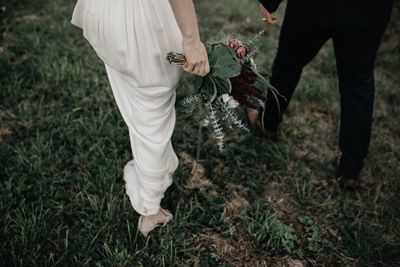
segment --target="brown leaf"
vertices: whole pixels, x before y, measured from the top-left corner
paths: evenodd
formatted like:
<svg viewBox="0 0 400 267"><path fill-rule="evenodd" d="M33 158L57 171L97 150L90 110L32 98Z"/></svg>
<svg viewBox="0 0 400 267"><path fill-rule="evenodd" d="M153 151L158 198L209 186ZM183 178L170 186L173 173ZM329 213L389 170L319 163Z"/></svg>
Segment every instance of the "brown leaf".
<svg viewBox="0 0 400 267"><path fill-rule="evenodd" d="M241 210L249 205L249 203L245 198L241 196L238 192L234 191L234 195L231 200L224 205L224 216L228 217L226 218L235 217L239 215Z"/></svg>
<svg viewBox="0 0 400 267"><path fill-rule="evenodd" d="M39 16L35 15L27 15L25 16L24 17L23 15L22 20L29 21L39 21L41 18Z"/></svg>
<svg viewBox="0 0 400 267"><path fill-rule="evenodd" d="M194 161L194 164L191 172L191 176L187 181L184 186L189 189L199 189L200 191L204 191L211 187L213 184L205 175L205 170L203 165Z"/></svg>
<svg viewBox="0 0 400 267"><path fill-rule="evenodd" d="M179 157L181 161L184 165L191 165L194 161L194 157L184 151L180 153L179 152Z"/></svg>
<svg viewBox="0 0 400 267"><path fill-rule="evenodd" d="M331 234L333 236L339 241L342 239L340 235L339 236L339 231L337 229L333 229L329 227L327 229L330 235Z"/></svg>
<svg viewBox="0 0 400 267"><path fill-rule="evenodd" d="M0 128L0 137L4 137L12 134L12 132L10 128Z"/></svg>

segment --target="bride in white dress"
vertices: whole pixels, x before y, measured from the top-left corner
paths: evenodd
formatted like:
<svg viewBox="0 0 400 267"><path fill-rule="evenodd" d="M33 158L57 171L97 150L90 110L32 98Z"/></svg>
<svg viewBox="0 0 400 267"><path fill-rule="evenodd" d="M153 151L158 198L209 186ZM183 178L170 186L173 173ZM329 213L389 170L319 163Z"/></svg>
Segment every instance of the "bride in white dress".
<svg viewBox="0 0 400 267"><path fill-rule="evenodd" d="M140 214L138 228L145 236L157 226L165 225L172 220L172 213L159 206L166 190L172 183L172 176L178 165L178 159L174 151L170 140L175 124L175 105L176 94L175 90L181 74L181 67L167 64L164 59L168 51L183 52L188 58L183 70L202 76L207 75L210 69L206 52L203 44L200 40L193 0L77 0L71 23L83 29L83 34L103 61L105 65L115 100L122 116L129 129L133 160L127 163L124 169L126 192L135 211Z"/></svg>

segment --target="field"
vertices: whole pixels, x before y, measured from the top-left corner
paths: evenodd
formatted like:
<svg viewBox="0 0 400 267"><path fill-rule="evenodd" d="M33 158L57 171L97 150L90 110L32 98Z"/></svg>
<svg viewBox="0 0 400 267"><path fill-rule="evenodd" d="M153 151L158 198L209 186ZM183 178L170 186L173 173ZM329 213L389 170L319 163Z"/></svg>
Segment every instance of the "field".
<svg viewBox="0 0 400 267"><path fill-rule="evenodd" d="M196 155L197 125L193 120L179 118L173 138L174 147L181 160L181 164L174 176L174 183L167 192L162 205L173 210L176 219L168 227L155 231L146 239L137 232L137 215L133 210L125 193L122 171L124 164L131 159L128 131L115 104L102 63L82 36L81 31L69 23L75 0L2 0L0 7L0 266L400 266L400 45L400 4L396 4L389 27L383 38L376 65L376 98L373 130L369 156L362 174L362 188L356 192L346 192L338 188L331 162L337 151L339 116L339 97L332 43L328 42L304 72L302 79L284 119L278 143L267 142L255 132L229 132L225 153L221 154L210 130L205 130L200 162L204 168L191 172ZM279 27L265 26L259 17L257 1L243 0L196 1L203 40L212 40L227 34L234 34L246 40L262 29L267 29L257 61L260 68L270 70L278 43ZM190 89L189 75L185 75L178 90L178 103ZM277 15L282 22L284 7Z"/></svg>

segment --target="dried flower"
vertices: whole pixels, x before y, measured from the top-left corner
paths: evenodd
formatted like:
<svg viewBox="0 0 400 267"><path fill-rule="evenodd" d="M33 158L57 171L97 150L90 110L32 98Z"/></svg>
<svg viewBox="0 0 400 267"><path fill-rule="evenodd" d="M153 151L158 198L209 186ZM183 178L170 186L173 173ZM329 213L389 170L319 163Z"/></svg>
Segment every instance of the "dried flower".
<svg viewBox="0 0 400 267"><path fill-rule="evenodd" d="M228 94L224 94L222 95L221 95L223 102L227 104L229 108L233 109L239 106L241 104L230 95Z"/></svg>

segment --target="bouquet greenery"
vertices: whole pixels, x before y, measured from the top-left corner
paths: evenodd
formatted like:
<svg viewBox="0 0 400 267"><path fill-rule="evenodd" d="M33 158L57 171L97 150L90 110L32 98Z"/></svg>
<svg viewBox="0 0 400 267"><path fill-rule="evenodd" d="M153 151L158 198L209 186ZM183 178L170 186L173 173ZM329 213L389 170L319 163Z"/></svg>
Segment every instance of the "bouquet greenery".
<svg viewBox="0 0 400 267"><path fill-rule="evenodd" d="M199 122L199 132L201 137L201 127L211 125L216 136L219 148L222 151L224 147L224 128L232 129L235 127L249 132L247 125L240 120L235 109L240 105L256 109L259 107L265 108L264 104L268 90L270 90L277 101L279 107L278 97L280 97L279 93L269 84L266 73L258 72L255 63L254 58L259 48L253 46L256 41L260 39L264 31L263 31L247 42L243 42L234 38L225 38L224 40L206 44L206 48L210 66L210 72L206 77L193 76L193 83L196 93L187 97L183 101L183 105L185 109L185 116L190 117L196 117ZM173 52L167 54L167 61L172 64L184 64L186 61L185 55Z"/></svg>

